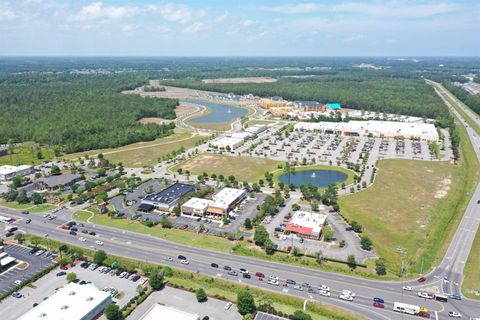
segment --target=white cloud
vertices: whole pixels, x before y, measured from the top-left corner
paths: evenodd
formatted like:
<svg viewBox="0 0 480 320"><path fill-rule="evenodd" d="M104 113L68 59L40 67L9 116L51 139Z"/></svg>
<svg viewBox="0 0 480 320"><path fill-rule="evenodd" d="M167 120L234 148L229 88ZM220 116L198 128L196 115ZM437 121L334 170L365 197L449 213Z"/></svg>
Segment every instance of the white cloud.
<svg viewBox="0 0 480 320"><path fill-rule="evenodd" d="M292 4L276 6L263 6L258 9L265 11L285 14L301 14L315 12L319 10L322 6L318 4L312 3L304 3L300 4Z"/></svg>
<svg viewBox="0 0 480 320"><path fill-rule="evenodd" d="M202 31L204 28L204 23L202 22L196 22L184 28L183 31L187 33L196 33Z"/></svg>
<svg viewBox="0 0 480 320"><path fill-rule="evenodd" d="M241 24L243 27L247 27L251 26L255 24L255 21L251 20L245 20L241 22Z"/></svg>
<svg viewBox="0 0 480 320"><path fill-rule="evenodd" d="M181 4L168 3L160 5L150 5L146 7L147 11L150 11L158 13L164 19L170 22L175 22L183 24L191 23L190 22L195 19L199 19L205 16L206 12L203 10L195 10L187 5Z"/></svg>
<svg viewBox="0 0 480 320"><path fill-rule="evenodd" d="M135 8L116 6L105 5L101 2L95 2L83 7L82 7L79 13L70 17L72 21L83 21L81 22L89 21L93 21L106 22L114 20L119 20L128 16L134 13Z"/></svg>
<svg viewBox="0 0 480 320"><path fill-rule="evenodd" d="M217 22L221 22L223 21L230 16L230 13L227 11L224 12L224 13L218 16L214 19L216 23Z"/></svg>
<svg viewBox="0 0 480 320"><path fill-rule="evenodd" d="M11 8L8 4L3 4L5 5L0 6L0 22L3 21L8 21L16 19L18 17Z"/></svg>
<svg viewBox="0 0 480 320"><path fill-rule="evenodd" d="M252 41L259 40L265 37L268 33L267 31L262 31L264 32L257 33L248 37L248 40Z"/></svg>

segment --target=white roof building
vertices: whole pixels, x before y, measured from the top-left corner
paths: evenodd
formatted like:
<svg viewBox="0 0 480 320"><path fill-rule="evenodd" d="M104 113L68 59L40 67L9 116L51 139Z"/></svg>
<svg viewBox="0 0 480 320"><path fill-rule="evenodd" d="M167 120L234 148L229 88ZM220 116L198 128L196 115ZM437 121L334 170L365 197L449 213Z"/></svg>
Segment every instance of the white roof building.
<svg viewBox="0 0 480 320"><path fill-rule="evenodd" d="M21 320L91 320L97 317L111 301L111 297L109 293L99 290L92 284L88 284L82 285L74 283L68 283L65 287L60 289L47 299L42 302L18 319Z"/></svg>
<svg viewBox="0 0 480 320"><path fill-rule="evenodd" d="M225 150L228 146L232 150L233 150L239 147L244 144L244 139L242 138L224 137L219 139L212 142L211 144L219 148L224 148Z"/></svg>
<svg viewBox="0 0 480 320"><path fill-rule="evenodd" d="M296 211L292 217L289 220L285 230L288 231L312 237L319 238L322 230L326 222L326 215L324 214L312 212L302 211Z"/></svg>
<svg viewBox="0 0 480 320"><path fill-rule="evenodd" d="M265 125L258 124L246 128L245 131L250 133L257 134L266 130L267 128L267 126Z"/></svg>
<svg viewBox="0 0 480 320"><path fill-rule="evenodd" d="M246 195L246 191L242 189L227 188L223 188L223 189L213 196L213 202L212 206L216 207L217 208L221 208L226 210L234 203L240 199L243 199Z"/></svg>
<svg viewBox="0 0 480 320"><path fill-rule="evenodd" d="M0 166L0 181L6 181L11 180L14 176L19 175L25 175L30 174L32 170L32 166L26 165L15 166L7 165L2 165L4 166Z"/></svg>
<svg viewBox="0 0 480 320"><path fill-rule="evenodd" d="M139 320L157 320L161 319L176 320L198 320L201 318L195 314L188 313L184 311L162 305L157 303L152 306Z"/></svg>
<svg viewBox="0 0 480 320"><path fill-rule="evenodd" d="M230 136L228 137L235 138L246 140L254 136L253 135L253 134L249 132L236 132L228 135Z"/></svg>
<svg viewBox="0 0 480 320"><path fill-rule="evenodd" d="M345 135L350 135L367 136L370 134L377 137L383 137L390 138L401 137L409 139L419 139L433 141L438 140L439 138L437 130L434 125L430 123L410 122L384 121L378 121L371 120L367 121L332 122L318 122L314 123L310 122L300 122L295 125L296 129L312 131L318 131L338 133Z"/></svg>
<svg viewBox="0 0 480 320"><path fill-rule="evenodd" d="M193 197L190 199L181 206L181 210L183 214L184 213L191 215L203 215L206 211L208 207L214 203L214 201L212 200L205 199Z"/></svg>

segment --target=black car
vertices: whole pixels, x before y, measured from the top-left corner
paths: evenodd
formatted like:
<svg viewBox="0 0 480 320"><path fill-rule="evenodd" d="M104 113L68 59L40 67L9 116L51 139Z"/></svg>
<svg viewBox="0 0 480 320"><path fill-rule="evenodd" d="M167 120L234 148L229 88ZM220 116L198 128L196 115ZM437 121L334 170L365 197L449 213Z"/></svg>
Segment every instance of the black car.
<svg viewBox="0 0 480 320"><path fill-rule="evenodd" d="M295 281L291 279L287 279L286 282L288 284L292 285L296 285L296 281Z"/></svg>
<svg viewBox="0 0 480 320"><path fill-rule="evenodd" d="M88 234L88 230L83 229L81 232L85 234Z"/></svg>
<svg viewBox="0 0 480 320"><path fill-rule="evenodd" d="M80 268L81 267L85 269L89 267L89 263L87 262L83 262L80 264Z"/></svg>
<svg viewBox="0 0 480 320"><path fill-rule="evenodd" d="M14 235L14 233L12 232L7 232L5 235L5 237L10 237Z"/></svg>
<svg viewBox="0 0 480 320"><path fill-rule="evenodd" d="M70 235L74 235L74 236L78 234L74 231L72 229L69 233Z"/></svg>
<svg viewBox="0 0 480 320"><path fill-rule="evenodd" d="M89 232L89 235L95 236L97 234L93 231Z"/></svg>
<svg viewBox="0 0 480 320"><path fill-rule="evenodd" d="M251 275L249 274L243 273L243 278L245 278L250 279L251 277Z"/></svg>
<svg viewBox="0 0 480 320"><path fill-rule="evenodd" d="M219 264L214 263L211 263L211 267L216 268L220 267L217 265Z"/></svg>
<svg viewBox="0 0 480 320"><path fill-rule="evenodd" d="M29 211L22 211L22 214L29 214Z"/></svg>
<svg viewBox="0 0 480 320"><path fill-rule="evenodd" d="M31 219L27 219L26 222L26 224L29 224L31 221Z"/></svg>
<svg viewBox="0 0 480 320"><path fill-rule="evenodd" d="M77 232L78 230L79 229L75 227L71 227L70 230L71 231Z"/></svg>
<svg viewBox="0 0 480 320"><path fill-rule="evenodd" d="M178 255L178 259L181 260L187 260L187 258L186 257L182 255Z"/></svg>
<svg viewBox="0 0 480 320"><path fill-rule="evenodd" d="M223 268L224 270L228 271L232 270L230 266L225 265Z"/></svg>
<svg viewBox="0 0 480 320"><path fill-rule="evenodd" d="M32 248L29 252L29 254L34 254L35 253L40 249L36 248Z"/></svg>

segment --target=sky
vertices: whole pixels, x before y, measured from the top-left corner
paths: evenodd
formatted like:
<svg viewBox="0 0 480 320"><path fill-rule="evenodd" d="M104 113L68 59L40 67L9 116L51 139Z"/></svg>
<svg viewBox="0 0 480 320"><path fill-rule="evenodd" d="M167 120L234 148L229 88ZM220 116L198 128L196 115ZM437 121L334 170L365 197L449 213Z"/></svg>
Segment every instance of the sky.
<svg viewBox="0 0 480 320"><path fill-rule="evenodd" d="M186 0L182 1L122 0L89 1L84 0L0 0L0 56L239 56L480 56L480 0L455 1L431 0L416 1L412 0L357 1L351 0L298 1L292 0Z"/></svg>

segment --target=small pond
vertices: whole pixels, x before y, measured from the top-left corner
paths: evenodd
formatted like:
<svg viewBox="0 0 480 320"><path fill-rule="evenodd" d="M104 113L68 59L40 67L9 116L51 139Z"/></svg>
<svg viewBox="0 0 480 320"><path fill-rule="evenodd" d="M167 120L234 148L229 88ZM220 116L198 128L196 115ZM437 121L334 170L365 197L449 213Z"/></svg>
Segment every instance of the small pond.
<svg viewBox="0 0 480 320"><path fill-rule="evenodd" d="M297 187L311 183L319 187L324 188L331 184L335 184L345 182L348 176L345 173L333 170L308 170L304 171L301 171L290 173L290 178L288 173L285 173L279 176L279 181L287 185L291 183Z"/></svg>

